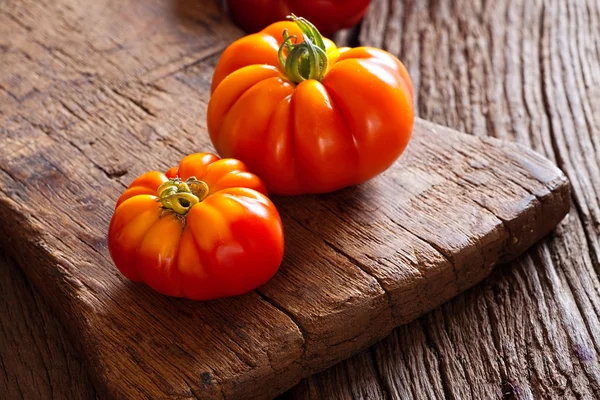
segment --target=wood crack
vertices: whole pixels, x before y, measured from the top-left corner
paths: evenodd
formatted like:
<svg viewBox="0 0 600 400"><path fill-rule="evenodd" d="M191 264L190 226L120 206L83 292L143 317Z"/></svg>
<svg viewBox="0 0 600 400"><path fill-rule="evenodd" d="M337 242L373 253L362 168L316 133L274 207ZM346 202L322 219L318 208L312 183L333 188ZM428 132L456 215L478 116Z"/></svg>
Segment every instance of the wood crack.
<svg viewBox="0 0 600 400"><path fill-rule="evenodd" d="M19 26L28 32L30 32L34 29L28 25L24 23L14 15L10 12L0 9L1 12L11 20L17 24Z"/></svg>
<svg viewBox="0 0 600 400"><path fill-rule="evenodd" d="M504 349L501 343L499 322L492 312L492 301L489 296L485 296L485 306L488 318L490 322L492 341L495 350L497 354L502 354L503 360L508 358ZM509 379L504 368L499 369L501 379L504 381L508 381ZM492 296L497 295L492 287Z"/></svg>
<svg viewBox="0 0 600 400"><path fill-rule="evenodd" d="M23 101L20 99L11 92L5 88L1 83L0 85L0 90L2 90L4 92L15 101L15 102L20 103ZM0 113L1 115L1 111Z"/></svg>
<svg viewBox="0 0 600 400"><path fill-rule="evenodd" d="M219 44L219 45L210 47L203 50L201 54L197 58L190 62L184 63L180 65L180 62L187 56L184 56L171 63L159 66L145 73L140 79L140 81L145 82L155 83L161 80L169 77L193 67L214 56L223 52L229 44ZM157 72L162 70L167 70L166 72L157 74ZM172 69L169 67L175 67Z"/></svg>
<svg viewBox="0 0 600 400"><path fill-rule="evenodd" d="M59 98L53 97L55 99L62 105L67 112L78 120L82 122L85 122L85 119L77 114L73 109L66 104L63 100Z"/></svg>
<svg viewBox="0 0 600 400"><path fill-rule="evenodd" d="M145 114L156 118L157 116L153 111L144 105L141 101L137 100L132 97L126 95L111 87L110 90L117 95L122 98L125 99L130 102L139 109Z"/></svg>
<svg viewBox="0 0 600 400"><path fill-rule="evenodd" d="M72 140L66 137L66 141L60 141L54 136L52 132L45 127L27 119L24 120L34 128L35 128L42 132L52 139L57 143L67 143L74 149L89 161L92 165L105 174L107 178L119 183L124 189L128 186L117 180L115 179L126 174L128 170L120 170L110 171L105 168L92 159L89 155Z"/></svg>
<svg viewBox="0 0 600 400"><path fill-rule="evenodd" d="M369 276L376 280L379 286L385 295L386 301L390 312L393 313L395 308L392 302L389 291L379 277L375 276L372 272L369 271L369 268L362 263L345 252L340 248L329 241L323 238L324 243L338 254L342 256ZM377 263L379 262L373 260Z"/></svg>
<svg viewBox="0 0 600 400"><path fill-rule="evenodd" d="M428 327L422 324L421 328L424 334L426 346L429 348L437 360L437 366L445 400L446 398L448 400L456 398L452 393L452 382L445 367L445 363L440 354L438 347L432 339Z"/></svg>
<svg viewBox="0 0 600 400"><path fill-rule="evenodd" d="M415 233L410 230L395 219L390 218L390 221L401 228L406 232L413 236L422 242L430 246L439 253L440 256L447 261L452 268L455 277L454 282L458 282L458 270L451 254L446 252L446 251L435 243L426 239Z"/></svg>
<svg viewBox="0 0 600 400"><path fill-rule="evenodd" d="M383 377L381 370L377 361L377 356L374 347L372 347L366 350L373 365L373 368L375 372L375 376L377 384L383 393L384 399L389 400L391 399L391 392L388 386L386 381Z"/></svg>
<svg viewBox="0 0 600 400"><path fill-rule="evenodd" d="M270 298L259 288L254 291L266 302L277 309L284 314L295 324L299 331L301 336L302 342L302 354L300 358L297 362L304 364L304 360L306 359L307 351L307 341L309 334L298 320L296 316L285 308L275 300Z"/></svg>
<svg viewBox="0 0 600 400"><path fill-rule="evenodd" d="M201 399L201 395L198 394L196 390L192 387L186 378L183 378L184 383L187 385L190 395L190 397L188 398Z"/></svg>
<svg viewBox="0 0 600 400"><path fill-rule="evenodd" d="M13 173L0 163L0 171L1 171L7 176L15 183L18 183L19 181L14 175ZM7 202L12 199L11 194L7 192L3 187L1 191L5 194L4 198L0 198L0 202ZM19 195L18 191L16 194Z"/></svg>

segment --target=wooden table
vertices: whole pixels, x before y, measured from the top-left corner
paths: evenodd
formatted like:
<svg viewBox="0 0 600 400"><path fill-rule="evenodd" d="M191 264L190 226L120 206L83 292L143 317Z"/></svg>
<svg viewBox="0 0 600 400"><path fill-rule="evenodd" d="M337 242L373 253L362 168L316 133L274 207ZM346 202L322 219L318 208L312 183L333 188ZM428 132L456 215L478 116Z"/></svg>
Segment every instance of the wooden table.
<svg viewBox="0 0 600 400"><path fill-rule="evenodd" d="M600 4L592 0L448 1L375 0L359 31L340 36L338 40L382 47L398 55L407 64L414 81L419 117L477 135L489 135L522 143L554 160L572 181L574 199L571 214L552 235L515 262L497 270L485 282L415 322L396 329L392 335L365 352L303 382L284 396L292 398L525 398L600 398L600 283L596 272L600 270L600 33ZM95 397L95 391L65 333L37 292L32 288L13 261L0 256L0 399L36 398L79 399ZM11 13L10 1L0 3L0 15L27 30L26 16ZM0 103L16 101L15 94L0 85Z"/></svg>

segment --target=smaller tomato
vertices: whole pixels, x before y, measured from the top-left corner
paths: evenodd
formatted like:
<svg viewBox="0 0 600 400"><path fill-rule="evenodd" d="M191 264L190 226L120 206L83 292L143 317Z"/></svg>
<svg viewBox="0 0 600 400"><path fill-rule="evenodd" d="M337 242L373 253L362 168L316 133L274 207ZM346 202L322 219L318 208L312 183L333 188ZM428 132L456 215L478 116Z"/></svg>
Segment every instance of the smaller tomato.
<svg viewBox="0 0 600 400"><path fill-rule="evenodd" d="M252 290L263 284L273 276L281 264L284 245L282 224L277 209L266 196L265 186L258 177L250 173L242 162L234 159L221 159L210 153L199 153L185 157L177 167L169 169L166 175L156 171L148 172L134 180L117 202L115 211L110 223L108 235L108 248L116 266L128 279L145 283L155 290L166 295L202 300L238 295Z"/></svg>

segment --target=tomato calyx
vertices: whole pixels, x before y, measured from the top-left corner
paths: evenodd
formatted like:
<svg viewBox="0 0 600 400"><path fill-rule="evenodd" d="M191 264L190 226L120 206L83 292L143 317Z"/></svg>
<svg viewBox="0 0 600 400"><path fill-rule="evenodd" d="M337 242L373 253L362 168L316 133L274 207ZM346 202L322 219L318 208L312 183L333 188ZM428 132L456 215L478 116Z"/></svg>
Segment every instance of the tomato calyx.
<svg viewBox="0 0 600 400"><path fill-rule="evenodd" d="M157 190L158 198L157 200L165 210L171 210L179 215L184 216L192 207L205 199L209 193L209 188L206 183L193 177L191 177L184 181L176 177L170 179L162 184Z"/></svg>
<svg viewBox="0 0 600 400"><path fill-rule="evenodd" d="M278 51L278 55L281 67L290 81L297 83L310 79L321 80L324 76L327 70L328 64L328 59L325 46L322 35L314 25L305 19L291 14L288 18L294 21L302 31L303 42L299 43L297 36L290 36L286 28L282 33L283 41ZM287 50L287 59L284 55L284 50Z"/></svg>

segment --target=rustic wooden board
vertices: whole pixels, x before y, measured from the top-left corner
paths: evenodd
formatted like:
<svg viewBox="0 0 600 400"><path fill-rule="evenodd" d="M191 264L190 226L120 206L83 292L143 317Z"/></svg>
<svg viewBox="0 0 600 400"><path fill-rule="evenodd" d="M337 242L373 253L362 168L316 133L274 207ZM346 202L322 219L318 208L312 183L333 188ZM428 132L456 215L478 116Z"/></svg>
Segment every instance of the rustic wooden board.
<svg viewBox="0 0 600 400"><path fill-rule="evenodd" d="M214 57L239 32L227 25L214 4L176 2L174 8L161 2L106 2L97 9L62 1L47 5L19 2L0 16L9 41L1 46L6 63L0 64L2 95L0 175L2 235L4 244L19 260L26 273L56 309L82 351L96 383L104 393L123 397L200 396L204 398L273 396L305 376L333 364L386 335L392 327L412 319L481 280L495 264L514 258L547 232L564 216L568 207L568 186L563 175L545 159L516 146L473 138L419 121L410 148L399 164L383 176L362 186L327 196L276 199L284 218L288 244L285 264L277 277L258 291L239 298L207 303L196 303L157 296L145 288L125 282L113 269L106 250L105 233L115 198L127 183L145 168L166 168L187 152L208 149L203 115ZM141 30L149 40L137 41ZM135 20L124 9L137 11Z"/></svg>

